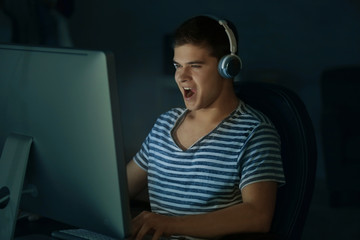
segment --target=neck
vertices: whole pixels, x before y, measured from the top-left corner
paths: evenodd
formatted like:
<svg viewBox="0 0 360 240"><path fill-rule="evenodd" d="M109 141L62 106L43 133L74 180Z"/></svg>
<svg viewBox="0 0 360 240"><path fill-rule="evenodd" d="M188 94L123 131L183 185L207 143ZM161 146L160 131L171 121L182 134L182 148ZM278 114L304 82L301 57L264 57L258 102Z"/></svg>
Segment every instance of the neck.
<svg viewBox="0 0 360 240"><path fill-rule="evenodd" d="M226 95L226 97L220 99L209 107L196 110L192 111L189 112L187 117L188 117L193 120L195 120L206 123L212 123L217 124L227 117L237 108L239 104L239 100L233 91L232 92Z"/></svg>

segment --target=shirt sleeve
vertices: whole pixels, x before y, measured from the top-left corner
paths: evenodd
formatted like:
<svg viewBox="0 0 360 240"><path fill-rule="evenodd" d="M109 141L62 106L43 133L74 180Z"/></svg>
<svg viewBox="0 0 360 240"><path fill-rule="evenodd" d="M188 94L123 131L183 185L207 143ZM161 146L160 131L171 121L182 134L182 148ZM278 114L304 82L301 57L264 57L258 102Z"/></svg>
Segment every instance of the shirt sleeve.
<svg viewBox="0 0 360 240"><path fill-rule="evenodd" d="M240 181L239 188L241 189L252 183L264 181L273 181L282 186L285 182L281 157L281 147L280 138L274 126L267 123L262 123L255 127L249 136L248 140L244 147L242 158L240 161Z"/></svg>
<svg viewBox="0 0 360 240"><path fill-rule="evenodd" d="M150 135L150 133L146 138L142 145L140 149L134 157L133 160L134 158L135 163L139 165L143 170L147 171L148 169L148 162L149 150L148 146Z"/></svg>

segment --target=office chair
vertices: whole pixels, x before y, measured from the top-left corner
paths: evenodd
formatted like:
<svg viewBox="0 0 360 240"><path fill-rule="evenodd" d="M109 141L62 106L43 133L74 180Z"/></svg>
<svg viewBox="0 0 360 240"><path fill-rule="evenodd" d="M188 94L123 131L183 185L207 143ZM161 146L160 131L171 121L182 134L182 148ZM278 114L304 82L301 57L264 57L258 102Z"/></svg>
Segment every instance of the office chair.
<svg viewBox="0 0 360 240"><path fill-rule="evenodd" d="M314 188L316 169L317 153L315 136L313 126L304 104L296 94L290 90L276 84L260 82L241 82L234 85L238 97L251 106L261 111L269 117L275 126L280 136L282 144L281 152L286 184L278 189L276 209L271 230L271 234L254 237L256 239L300 240L302 234L309 208ZM245 239L252 239L250 236Z"/></svg>

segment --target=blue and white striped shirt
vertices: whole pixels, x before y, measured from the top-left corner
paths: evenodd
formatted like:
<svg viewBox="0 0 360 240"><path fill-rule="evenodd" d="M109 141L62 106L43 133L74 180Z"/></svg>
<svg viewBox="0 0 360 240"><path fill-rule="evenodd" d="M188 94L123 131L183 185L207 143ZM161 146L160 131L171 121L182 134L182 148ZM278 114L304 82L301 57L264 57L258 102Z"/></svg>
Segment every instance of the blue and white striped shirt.
<svg viewBox="0 0 360 240"><path fill-rule="evenodd" d="M187 150L183 150L177 145L172 136L172 131L176 126L177 122L185 115L187 110L179 108L173 109L161 115L156 122L134 159L139 166L148 172L148 184L151 207L153 212L168 215L183 215L204 213L227 207L242 202L241 189L248 184L261 181L274 181L281 184L285 183L280 152L280 141L277 132L272 124L266 116L240 101L239 107L229 116L225 119L211 132L199 140Z"/></svg>

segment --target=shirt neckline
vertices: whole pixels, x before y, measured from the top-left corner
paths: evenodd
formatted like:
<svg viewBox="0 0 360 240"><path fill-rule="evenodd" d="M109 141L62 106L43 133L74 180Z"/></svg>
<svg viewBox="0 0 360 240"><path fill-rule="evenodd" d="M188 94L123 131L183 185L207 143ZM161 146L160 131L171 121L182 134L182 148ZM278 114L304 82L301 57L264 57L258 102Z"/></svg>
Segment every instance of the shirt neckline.
<svg viewBox="0 0 360 240"><path fill-rule="evenodd" d="M226 117L212 130L210 132L203 136L193 143L190 147L186 148L181 145L175 136L174 133L176 130L184 120L186 115L189 113L189 109L184 109L184 111L179 115L170 131L170 136L175 146L180 150L184 152L191 151L194 147L195 146L199 144L206 138L212 134L217 131L217 129L234 116L238 110L240 114L241 112L241 107L243 103L240 99L237 107Z"/></svg>

